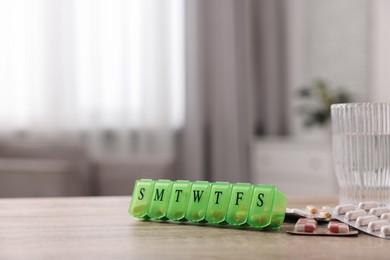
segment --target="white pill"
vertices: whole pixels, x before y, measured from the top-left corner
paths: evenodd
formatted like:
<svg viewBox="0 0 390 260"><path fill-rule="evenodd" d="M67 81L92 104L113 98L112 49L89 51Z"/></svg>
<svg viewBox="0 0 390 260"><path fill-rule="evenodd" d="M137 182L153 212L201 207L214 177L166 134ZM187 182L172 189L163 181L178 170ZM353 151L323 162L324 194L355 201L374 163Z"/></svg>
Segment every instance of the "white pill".
<svg viewBox="0 0 390 260"><path fill-rule="evenodd" d="M357 226L367 226L370 222L378 220L378 217L373 215L368 215L364 216L361 216L357 218L356 223Z"/></svg>
<svg viewBox="0 0 390 260"><path fill-rule="evenodd" d="M375 231L380 230L382 226L389 225L390 223L389 221L385 220L375 220L377 221L373 221L368 224L368 231Z"/></svg>
<svg viewBox="0 0 390 260"><path fill-rule="evenodd" d="M359 203L358 207L361 209L365 210L369 210L376 207L379 207L379 203L374 201L366 201L368 202L363 202Z"/></svg>
<svg viewBox="0 0 390 260"><path fill-rule="evenodd" d="M390 213L385 213L381 215L381 219L384 220L390 220Z"/></svg>
<svg viewBox="0 0 390 260"><path fill-rule="evenodd" d="M381 235L385 236L389 236L390 234L390 225L385 225L381 227Z"/></svg>
<svg viewBox="0 0 390 260"><path fill-rule="evenodd" d="M339 227L338 233L349 233L349 226L345 224L346 225L339 225L338 229Z"/></svg>
<svg viewBox="0 0 390 260"><path fill-rule="evenodd" d="M339 215L345 214L345 213L349 211L354 210L356 209L355 205L351 204L342 204L344 205L339 205L335 207L335 213Z"/></svg>
<svg viewBox="0 0 390 260"><path fill-rule="evenodd" d="M374 215L379 217L380 216L385 213L389 213L390 212L390 208L382 207L378 207L376 208L372 208L369 212L369 214Z"/></svg>
<svg viewBox="0 0 390 260"><path fill-rule="evenodd" d="M345 219L349 221L354 220L355 220L360 216L364 216L366 215L366 211L364 210L355 210L351 211L348 211L345 215Z"/></svg>

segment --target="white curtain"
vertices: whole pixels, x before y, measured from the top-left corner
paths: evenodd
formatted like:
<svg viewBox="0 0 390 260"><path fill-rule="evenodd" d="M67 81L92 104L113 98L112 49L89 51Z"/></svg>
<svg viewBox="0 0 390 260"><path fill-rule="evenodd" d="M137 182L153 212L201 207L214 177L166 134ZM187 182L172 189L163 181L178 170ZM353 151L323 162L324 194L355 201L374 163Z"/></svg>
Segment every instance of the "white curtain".
<svg viewBox="0 0 390 260"><path fill-rule="evenodd" d="M253 2L258 0L241 1L231 0L187 0L186 5L186 44L187 60L186 123L183 135L183 152L179 155L184 158L180 178L194 180L245 182L250 181L250 149L252 134L252 108L253 88L257 85L254 76L258 71L254 63L257 45L253 40L251 35Z"/></svg>
<svg viewBox="0 0 390 260"><path fill-rule="evenodd" d="M0 131L3 135L23 132L32 135L60 136L65 135L81 135L85 137L92 152L98 155L102 153L149 155L154 154L169 154L173 152L173 140L175 131L181 127L183 122L184 74L184 1L177 0L0 0Z"/></svg>

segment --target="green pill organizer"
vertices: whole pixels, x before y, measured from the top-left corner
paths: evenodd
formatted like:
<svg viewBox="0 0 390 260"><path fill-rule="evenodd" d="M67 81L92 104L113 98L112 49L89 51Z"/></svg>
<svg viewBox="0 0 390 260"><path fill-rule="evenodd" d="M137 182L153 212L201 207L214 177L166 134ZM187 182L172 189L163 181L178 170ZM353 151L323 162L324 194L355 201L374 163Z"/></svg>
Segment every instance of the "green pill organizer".
<svg viewBox="0 0 390 260"><path fill-rule="evenodd" d="M197 181L193 182L181 180L175 181L142 179L136 181L130 206L129 213L133 216L142 219L170 220L183 222L188 221L196 223L230 224L237 226L248 225L252 227L259 228L275 229L280 227L284 220L287 199L285 195L279 190L275 186L262 184L255 185L246 183L238 183Z"/></svg>

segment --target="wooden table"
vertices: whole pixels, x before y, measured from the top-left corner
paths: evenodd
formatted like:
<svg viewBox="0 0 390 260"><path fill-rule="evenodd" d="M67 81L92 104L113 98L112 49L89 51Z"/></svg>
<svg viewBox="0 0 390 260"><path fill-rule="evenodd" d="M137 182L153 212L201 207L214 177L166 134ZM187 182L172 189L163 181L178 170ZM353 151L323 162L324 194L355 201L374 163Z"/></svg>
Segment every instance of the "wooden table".
<svg viewBox="0 0 390 260"><path fill-rule="evenodd" d="M357 237L329 237L293 236L286 233L286 229L291 228L293 224L285 223L280 230L267 232L214 227L199 225L146 222L135 219L128 215L127 210L131 197L86 197L82 198L9 199L0 199L0 259L120 259L124 258L139 259L256 259L305 259L309 258L322 259L347 259L352 256L363 259L389 259L390 249L390 240L379 239L362 233ZM319 207L323 205L334 205L338 202L336 197L312 197L308 196L289 198L289 207L303 207L308 204L314 204Z"/></svg>

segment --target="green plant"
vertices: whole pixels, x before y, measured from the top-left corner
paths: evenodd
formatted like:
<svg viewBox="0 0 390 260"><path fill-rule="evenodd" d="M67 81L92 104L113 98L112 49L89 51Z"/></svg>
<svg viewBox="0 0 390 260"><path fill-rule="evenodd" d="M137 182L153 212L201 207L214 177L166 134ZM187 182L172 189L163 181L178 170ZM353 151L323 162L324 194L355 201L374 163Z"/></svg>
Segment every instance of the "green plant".
<svg viewBox="0 0 390 260"><path fill-rule="evenodd" d="M298 91L299 97L305 101L304 105L300 108L300 112L305 116L304 123L305 127L311 127L316 125L323 126L327 124L330 120L330 105L337 103L347 103L351 101L351 97L349 93L341 89L331 89L323 80L317 80L312 86L304 87Z"/></svg>

